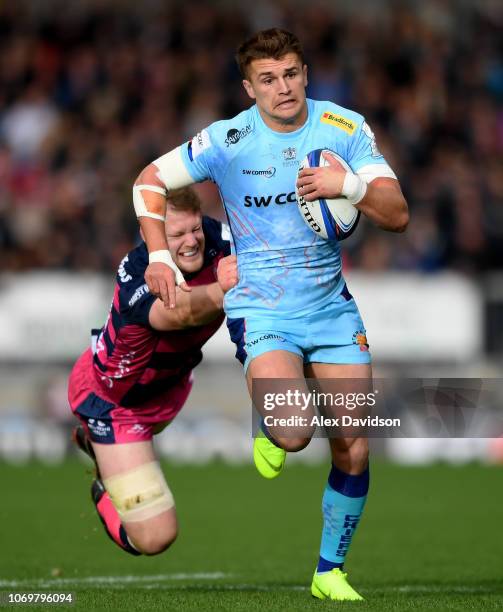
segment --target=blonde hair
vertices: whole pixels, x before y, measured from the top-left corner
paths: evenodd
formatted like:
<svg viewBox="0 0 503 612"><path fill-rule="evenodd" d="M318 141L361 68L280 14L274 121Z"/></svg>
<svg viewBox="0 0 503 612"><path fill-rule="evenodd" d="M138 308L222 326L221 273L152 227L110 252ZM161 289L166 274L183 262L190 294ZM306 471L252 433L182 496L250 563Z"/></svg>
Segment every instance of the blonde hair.
<svg viewBox="0 0 503 612"><path fill-rule="evenodd" d="M185 187L178 189L169 192L167 198L167 207L174 211L186 211L201 212L201 200L192 187Z"/></svg>

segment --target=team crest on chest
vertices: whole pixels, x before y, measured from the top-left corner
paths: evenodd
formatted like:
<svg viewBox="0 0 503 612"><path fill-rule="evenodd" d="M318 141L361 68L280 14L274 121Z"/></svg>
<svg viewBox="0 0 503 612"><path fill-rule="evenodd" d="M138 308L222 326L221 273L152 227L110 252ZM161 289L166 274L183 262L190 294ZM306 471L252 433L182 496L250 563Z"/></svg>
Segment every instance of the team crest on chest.
<svg viewBox="0 0 503 612"><path fill-rule="evenodd" d="M283 159L286 161L291 161L296 159L297 153L296 148L292 147L288 147L288 148L282 150Z"/></svg>
<svg viewBox="0 0 503 612"><path fill-rule="evenodd" d="M297 149L294 147L288 147L282 150L282 154L283 160L282 164L284 167L297 166L299 162L298 163L297 156Z"/></svg>

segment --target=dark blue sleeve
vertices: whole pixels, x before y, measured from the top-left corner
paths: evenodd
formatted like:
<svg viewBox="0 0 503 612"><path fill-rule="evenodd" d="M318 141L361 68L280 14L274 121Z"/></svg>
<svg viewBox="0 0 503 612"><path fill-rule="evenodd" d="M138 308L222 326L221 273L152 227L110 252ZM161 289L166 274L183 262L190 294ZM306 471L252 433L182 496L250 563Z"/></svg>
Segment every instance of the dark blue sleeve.
<svg viewBox="0 0 503 612"><path fill-rule="evenodd" d="M129 323L149 326L149 315L150 309L156 297L151 294L145 282L144 275L148 260L148 255L146 247L144 243L132 251L122 260L119 266L117 276L117 284L119 288L119 310L124 323Z"/></svg>

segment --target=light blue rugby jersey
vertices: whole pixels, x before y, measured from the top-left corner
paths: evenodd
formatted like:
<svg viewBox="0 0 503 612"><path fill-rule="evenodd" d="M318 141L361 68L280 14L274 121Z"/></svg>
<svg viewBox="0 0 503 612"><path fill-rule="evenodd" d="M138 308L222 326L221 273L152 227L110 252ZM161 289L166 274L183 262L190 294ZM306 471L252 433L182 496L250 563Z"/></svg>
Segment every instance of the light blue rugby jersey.
<svg viewBox="0 0 503 612"><path fill-rule="evenodd" d="M275 132L266 126L255 105L231 119L213 123L182 147L182 157L187 170L196 182L212 179L218 186L230 225L234 251L238 256L239 284L225 295L225 309L229 317L292 318L301 317L324 306L339 294L344 284L341 272L340 246L336 241L327 241L314 234L304 222L296 204L295 185L299 163L309 151L323 148L330 149L344 158L355 172L369 172L372 177L394 175L376 146L373 134L361 115L330 102L308 100L308 119L302 128L290 133Z"/></svg>

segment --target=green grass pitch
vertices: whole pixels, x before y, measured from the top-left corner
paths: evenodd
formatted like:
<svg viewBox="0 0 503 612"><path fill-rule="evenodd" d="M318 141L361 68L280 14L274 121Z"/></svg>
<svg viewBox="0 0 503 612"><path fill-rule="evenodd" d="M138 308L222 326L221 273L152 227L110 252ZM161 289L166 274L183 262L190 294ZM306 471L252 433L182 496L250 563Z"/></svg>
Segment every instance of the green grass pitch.
<svg viewBox="0 0 503 612"><path fill-rule="evenodd" d="M279 611L302 610L495 610L503 608L503 469L476 465L405 468L377 462L371 471L371 495L347 562L352 584L365 596L367 602L338 604L313 600L308 589L317 558L321 523L320 502L328 467L289 465L279 479L268 482L259 477L252 466L233 467L220 464L184 467L164 464L165 472L176 498L181 532L175 545L161 556L134 558L118 550L105 536L89 497L90 475L84 465L74 459L61 466L47 467L36 464L16 468L0 463L1 517L0 591L74 591L76 599L73 610L186 610Z"/></svg>

